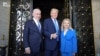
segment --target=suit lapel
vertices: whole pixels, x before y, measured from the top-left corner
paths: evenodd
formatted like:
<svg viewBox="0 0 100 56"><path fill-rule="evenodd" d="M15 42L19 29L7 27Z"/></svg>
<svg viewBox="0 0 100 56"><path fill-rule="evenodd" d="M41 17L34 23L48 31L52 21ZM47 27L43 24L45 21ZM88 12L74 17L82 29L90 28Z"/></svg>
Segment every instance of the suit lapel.
<svg viewBox="0 0 100 56"><path fill-rule="evenodd" d="M40 33L38 28L34 20L32 20L32 24L34 25L34 29L35 27L39 33Z"/></svg>
<svg viewBox="0 0 100 56"><path fill-rule="evenodd" d="M52 19L50 17L50 24L52 24L54 29L55 29L56 32L55 26Z"/></svg>
<svg viewBox="0 0 100 56"><path fill-rule="evenodd" d="M53 27L55 30L56 32L56 29L53 21L50 17L50 21L52 22L50 22L53 26ZM60 24L58 20L57 20L59 29L60 31Z"/></svg>

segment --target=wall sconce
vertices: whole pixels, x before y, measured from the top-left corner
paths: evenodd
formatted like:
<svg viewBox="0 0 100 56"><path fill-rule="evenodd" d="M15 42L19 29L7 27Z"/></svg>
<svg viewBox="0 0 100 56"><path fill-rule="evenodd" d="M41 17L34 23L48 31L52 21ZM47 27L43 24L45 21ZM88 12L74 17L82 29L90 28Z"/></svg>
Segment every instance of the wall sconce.
<svg viewBox="0 0 100 56"><path fill-rule="evenodd" d="M5 7L10 7L10 4L7 2L2 2L2 6Z"/></svg>

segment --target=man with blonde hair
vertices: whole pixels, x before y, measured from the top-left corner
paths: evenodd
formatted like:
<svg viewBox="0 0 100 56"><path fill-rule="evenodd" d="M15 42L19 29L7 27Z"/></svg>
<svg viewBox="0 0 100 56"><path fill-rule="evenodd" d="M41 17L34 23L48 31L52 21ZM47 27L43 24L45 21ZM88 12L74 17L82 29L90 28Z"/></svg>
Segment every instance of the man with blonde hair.
<svg viewBox="0 0 100 56"><path fill-rule="evenodd" d="M58 49L59 45L58 47L59 37L59 31L60 33L59 29L60 29L59 23L57 19L58 15L58 11L59 13L58 9L54 8L52 8L50 14L51 17L46 19L44 22L44 29L43 33L44 31L45 43L45 56L57 56L58 52L58 50L59 48Z"/></svg>

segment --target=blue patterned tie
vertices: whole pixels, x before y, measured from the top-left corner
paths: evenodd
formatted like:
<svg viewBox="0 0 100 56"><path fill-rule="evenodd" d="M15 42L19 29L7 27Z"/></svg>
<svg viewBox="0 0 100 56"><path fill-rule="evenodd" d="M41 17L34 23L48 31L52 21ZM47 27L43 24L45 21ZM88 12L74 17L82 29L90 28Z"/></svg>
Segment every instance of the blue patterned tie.
<svg viewBox="0 0 100 56"><path fill-rule="evenodd" d="M54 19L54 23L56 31L56 34L59 34L59 27L56 19ZM57 37L57 41L59 41L59 37Z"/></svg>
<svg viewBox="0 0 100 56"><path fill-rule="evenodd" d="M38 27L40 33L41 31L41 26L39 22L38 21Z"/></svg>

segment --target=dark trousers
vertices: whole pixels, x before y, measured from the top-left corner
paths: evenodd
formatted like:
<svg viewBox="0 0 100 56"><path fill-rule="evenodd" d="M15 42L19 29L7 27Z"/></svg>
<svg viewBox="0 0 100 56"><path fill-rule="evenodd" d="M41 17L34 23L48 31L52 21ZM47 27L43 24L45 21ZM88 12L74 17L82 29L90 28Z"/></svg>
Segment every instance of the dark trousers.
<svg viewBox="0 0 100 56"><path fill-rule="evenodd" d="M45 56L57 56L58 52L58 50L52 50L54 51L49 50L45 50Z"/></svg>
<svg viewBox="0 0 100 56"><path fill-rule="evenodd" d="M33 52L30 54L26 54L26 56L40 56L40 53L38 52Z"/></svg>
<svg viewBox="0 0 100 56"><path fill-rule="evenodd" d="M58 42L56 47L55 50L47 50L46 48L44 56L58 56L59 48L59 42Z"/></svg>

